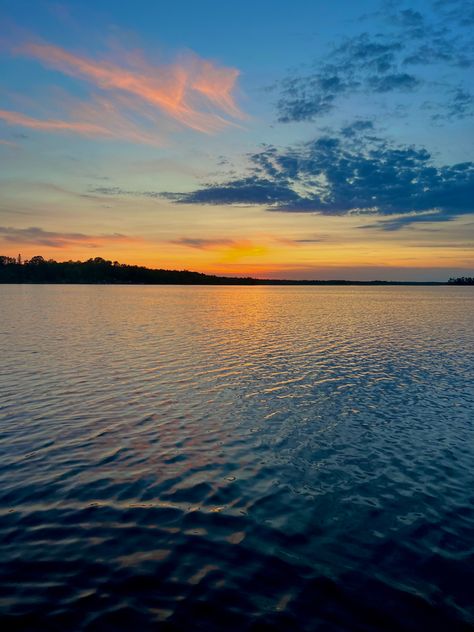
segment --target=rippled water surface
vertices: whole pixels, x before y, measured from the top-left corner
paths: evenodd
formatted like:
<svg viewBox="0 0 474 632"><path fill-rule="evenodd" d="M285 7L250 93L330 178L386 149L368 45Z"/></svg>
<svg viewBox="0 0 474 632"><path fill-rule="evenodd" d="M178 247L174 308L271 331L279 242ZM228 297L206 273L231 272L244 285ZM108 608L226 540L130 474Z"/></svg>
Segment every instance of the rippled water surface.
<svg viewBox="0 0 474 632"><path fill-rule="evenodd" d="M236 287L0 286L0 607L2 630L240 630L469 630L474 622L474 432L473 351L474 289L466 287Z"/></svg>

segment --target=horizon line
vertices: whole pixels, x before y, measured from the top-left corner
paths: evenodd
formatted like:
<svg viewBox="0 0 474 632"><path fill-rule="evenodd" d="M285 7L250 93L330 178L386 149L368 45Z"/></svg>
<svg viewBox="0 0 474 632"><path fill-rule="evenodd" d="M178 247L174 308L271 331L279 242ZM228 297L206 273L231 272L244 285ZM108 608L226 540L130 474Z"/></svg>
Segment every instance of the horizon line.
<svg viewBox="0 0 474 632"><path fill-rule="evenodd" d="M74 264L84 265L90 263L120 268L135 268L155 272L163 272L173 274L189 274L221 281L229 280L231 285L235 285L240 281L244 284L281 285L313 285L317 284L328 285L419 285L462 285L461 279L472 281L472 277L452 277L448 280L420 281L410 280L386 280L382 279L362 280L355 280L339 278L327 279L282 279L263 278L248 276L232 276L206 273L185 269L151 268L143 265L123 263L99 257L90 258L86 260L75 260L57 261L53 259L45 259L40 255L35 255L29 259L23 260L20 252L19 257L0 256L0 267L5 267L10 265L23 266L30 266L33 259L38 259L33 265L41 266L51 264L57 265ZM126 285L135 284L147 285L166 284L172 284L166 281L158 282L140 282L101 281L97 282L87 282L83 284L104 284L113 285L122 284ZM188 282L176 283L181 285L200 284L196 277L193 283ZM53 281L45 284L69 284L59 281ZM10 283L0 279L0 284ZM203 284L210 285L204 282Z"/></svg>

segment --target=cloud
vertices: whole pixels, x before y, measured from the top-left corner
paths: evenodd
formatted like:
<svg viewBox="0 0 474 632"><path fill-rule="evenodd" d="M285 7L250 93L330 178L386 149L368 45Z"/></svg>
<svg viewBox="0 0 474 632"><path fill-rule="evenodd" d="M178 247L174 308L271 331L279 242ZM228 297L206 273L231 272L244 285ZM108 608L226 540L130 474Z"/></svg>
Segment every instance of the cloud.
<svg viewBox="0 0 474 632"><path fill-rule="evenodd" d="M0 145L1 145L13 148L18 148L19 146L17 143L3 139L0 139ZM0 112L0 119L1 117L1 110Z"/></svg>
<svg viewBox="0 0 474 632"><path fill-rule="evenodd" d="M237 69L218 66L193 54L182 56L175 63L166 65L152 65L140 54L123 52L120 62L77 55L57 46L31 41L15 48L14 52L37 60L48 67L91 84L95 89L109 95L109 105L114 115L121 110L133 110L141 116L156 121L165 117L181 125L203 133L213 133L221 130L243 116L234 99L233 92L239 73ZM95 120L93 108L89 108L89 118L85 125L92 125L91 120ZM70 124L76 126L73 131L83 124L81 120ZM98 128L102 129L102 118Z"/></svg>
<svg viewBox="0 0 474 632"><path fill-rule="evenodd" d="M205 187L186 194L167 193L161 194L170 200L183 203L221 205L232 205L236 204L247 205L284 205L298 204L299 198L298 194L285 185L280 185L274 180L270 178L262 178L247 177Z"/></svg>
<svg viewBox="0 0 474 632"><path fill-rule="evenodd" d="M340 62L344 61L349 63L350 70L365 70L374 71L382 73L389 72L395 67L396 53L400 51L403 46L400 41L384 36L370 36L367 32L363 34L347 39L332 52L332 59Z"/></svg>
<svg viewBox="0 0 474 632"><path fill-rule="evenodd" d="M41 131L68 132L92 138L96 137L113 138L120 138L144 142L151 142L151 138L141 134L137 131L133 133L129 124L116 126L113 122L117 122L115 114L112 110L107 123L101 124L85 121L72 121L53 119L40 119L27 116L18 112L4 110L0 110L0 119L11 125L24 127ZM86 109L92 112L90 104Z"/></svg>
<svg viewBox="0 0 474 632"><path fill-rule="evenodd" d="M265 206L268 210L284 212L315 213L326 215L356 215L377 217L400 216L387 222L369 225L386 230L395 230L405 225L423 221L447 221L457 216L474 212L474 162L438 166L427 149L393 144L372 134L373 126L369 121L360 121L350 126L346 126L340 133L322 137L284 149L268 146L256 153L248 156L248 171L240 177L224 179L187 193L168 193L162 194L178 203L230 205L240 204Z"/></svg>
<svg viewBox="0 0 474 632"><path fill-rule="evenodd" d="M164 197L162 193L155 191L144 191L128 190L123 188L119 186L100 186L98 187L94 187L88 190L90 193L107 196L126 197L138 197L159 198Z"/></svg>
<svg viewBox="0 0 474 632"><path fill-rule="evenodd" d="M308 65L306 71L293 73L272 87L280 91L276 104L278 121L286 123L315 120L331 112L342 99L357 94L405 93L431 85L432 77L423 72L424 67L437 64L443 67L455 67L459 72L468 70L473 64L474 50L472 32L466 21L461 20L457 10L456 32L451 32L455 5L460 10L460 3L453 2L448 11L450 3L446 1L425 16L410 8L376 15L385 22L383 32L365 32L346 38L335 44L328 54Z"/></svg>
<svg viewBox="0 0 474 632"><path fill-rule="evenodd" d="M461 86L459 86L450 91L450 99L441 104L434 104L426 103L427 107L434 110L432 117L433 120L437 121L449 119L450 120L462 119L466 117L474 115L474 95Z"/></svg>
<svg viewBox="0 0 474 632"><path fill-rule="evenodd" d="M321 243L325 241L327 241L322 237L317 237L313 238L305 238L289 240L287 241L290 242L298 244L308 244Z"/></svg>
<svg viewBox="0 0 474 632"><path fill-rule="evenodd" d="M425 21L423 16L421 13L410 8L402 10L396 16L403 27L416 28L420 28L425 26Z"/></svg>
<svg viewBox="0 0 474 632"><path fill-rule="evenodd" d="M283 122L295 122L315 119L330 112L341 97L357 92L387 92L397 90L411 90L419 84L419 80L411 74L399 70L400 65L396 63L396 55L403 47L399 41L382 36L371 37L367 32L355 37L348 38L333 50L327 58L317 65L317 70L301 76L293 76L285 79L279 84L280 96L277 105L278 121Z"/></svg>
<svg viewBox="0 0 474 632"><path fill-rule="evenodd" d="M406 73L395 73L381 76L376 75L369 78L368 83L374 92L388 92L398 90L410 91L420 85L421 81L414 76Z"/></svg>
<svg viewBox="0 0 474 632"><path fill-rule="evenodd" d="M374 130L374 122L363 118L362 120L357 120L350 124L342 128L341 133L343 136L351 138L362 132Z"/></svg>
<svg viewBox="0 0 474 632"><path fill-rule="evenodd" d="M22 244L34 244L57 248L64 248L76 245L83 245L87 247L98 247L107 243L133 242L142 241L141 239L124 235L117 233L113 234L89 235L78 233L55 232L47 231L37 227L17 228L0 226L0 239L6 242L10 242Z"/></svg>
<svg viewBox="0 0 474 632"><path fill-rule="evenodd" d="M470 5L464 0L436 0L433 4L435 9L441 12L446 21L454 21L463 26L470 26L474 24L474 6Z"/></svg>
<svg viewBox="0 0 474 632"><path fill-rule="evenodd" d="M266 244L268 238L264 239L263 243L257 242L247 239L213 238L183 238L167 241L168 244L200 250L207 251L217 251L217 256L219 260L219 264L225 265L234 262L248 259L249 258L253 259L263 257L268 251L268 246Z"/></svg>
<svg viewBox="0 0 474 632"><path fill-rule="evenodd" d="M403 215L388 219L382 219L370 224L365 224L357 227L361 229L377 229L392 232L413 224L430 222L447 221L455 219L456 215L445 215L440 211L436 210L434 211L409 212Z"/></svg>
<svg viewBox="0 0 474 632"><path fill-rule="evenodd" d="M239 244L236 240L224 238L183 238L168 241L169 244L204 250L210 250L223 247L231 247Z"/></svg>
<svg viewBox="0 0 474 632"><path fill-rule="evenodd" d="M277 103L278 121L284 123L292 122L311 121L317 117L327 114L333 109L337 94L322 90L318 92L314 85L308 84L303 80L295 79L282 81L281 96Z"/></svg>

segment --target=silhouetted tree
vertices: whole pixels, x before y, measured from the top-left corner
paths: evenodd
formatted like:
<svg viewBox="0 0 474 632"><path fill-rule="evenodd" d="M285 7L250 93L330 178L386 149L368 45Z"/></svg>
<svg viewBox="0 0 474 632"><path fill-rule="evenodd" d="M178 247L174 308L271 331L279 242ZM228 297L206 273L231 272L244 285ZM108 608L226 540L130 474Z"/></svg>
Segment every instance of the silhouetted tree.
<svg viewBox="0 0 474 632"><path fill-rule="evenodd" d="M17 262L17 260L13 257L6 256L0 255L0 266L10 265L18 263Z"/></svg>
<svg viewBox="0 0 474 632"><path fill-rule="evenodd" d="M448 282L449 284L460 285L474 285L474 277L459 277L457 278L450 278Z"/></svg>
<svg viewBox="0 0 474 632"><path fill-rule="evenodd" d="M41 256L39 255L35 255L37 256L34 256L29 260L25 262L25 264L32 265L42 265L46 263L45 259Z"/></svg>
<svg viewBox="0 0 474 632"><path fill-rule="evenodd" d="M123 264L98 257L91 258L86 261L73 261L57 262L52 259L47 260L37 254L21 266L14 257L0 256L0 283L107 284L195 284L218 285L386 285L394 284L417 285L421 283L402 283L381 281L363 282L340 280L322 281L264 280L247 277L241 278L222 277L184 270L151 269L146 267ZM450 284L473 284L473 279L469 277L448 280Z"/></svg>

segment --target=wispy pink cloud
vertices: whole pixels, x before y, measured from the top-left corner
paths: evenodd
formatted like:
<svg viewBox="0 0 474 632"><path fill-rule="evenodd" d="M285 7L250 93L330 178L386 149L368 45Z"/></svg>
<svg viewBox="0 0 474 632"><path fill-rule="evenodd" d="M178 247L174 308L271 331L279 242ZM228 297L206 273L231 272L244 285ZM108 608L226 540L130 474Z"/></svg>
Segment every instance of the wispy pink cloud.
<svg viewBox="0 0 474 632"><path fill-rule="evenodd" d="M213 133L233 124L233 119L244 118L235 101L233 93L239 72L236 68L220 67L195 55L187 55L171 65L153 65L147 62L141 54L125 54L122 63L94 59L72 53L60 47L43 43L28 43L16 48L15 52L38 60L46 66L86 81L96 88L111 95L109 103L113 103L117 113L121 107L126 96L129 108L144 117L164 115L184 126L203 133ZM49 129L69 129L78 133L90 129L92 134L99 132L108 136L107 129L98 124L99 130L92 130L94 124L90 120L85 122L48 121ZM45 129L40 122L36 129ZM19 118L17 124L22 124Z"/></svg>
<svg viewBox="0 0 474 632"><path fill-rule="evenodd" d="M0 145L2 145L14 148L18 148L18 144L14 142L3 139L0 139Z"/></svg>
<svg viewBox="0 0 474 632"><path fill-rule="evenodd" d="M87 136L102 135L109 135L108 131L98 125L84 122L72 122L61 120L43 120L24 115L15 111L0 110L0 118L10 124L35 129L53 131L73 131Z"/></svg>
<svg viewBox="0 0 474 632"><path fill-rule="evenodd" d="M63 104L68 109L71 120L59 119L45 119L33 117L11 110L0 110L0 119L11 125L24 127L41 131L64 132L72 133L91 138L97 137L124 140L140 143L155 145L163 145L165 141L162 136L158 135L154 129L149 129L137 124L123 113L118 105L111 100L101 97L96 97L88 101L78 101L74 99L63 100Z"/></svg>

